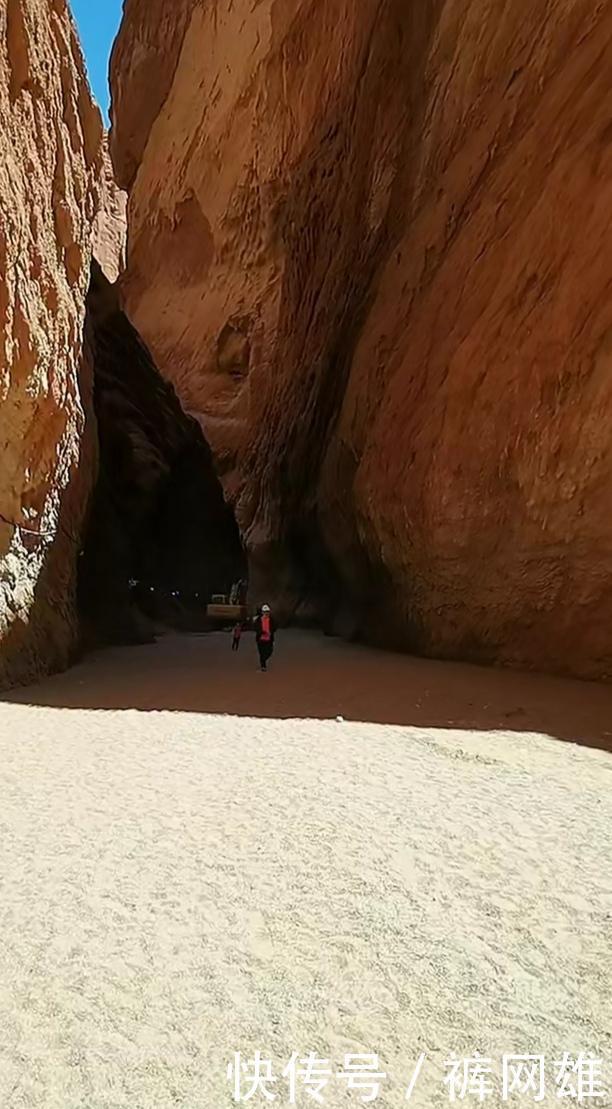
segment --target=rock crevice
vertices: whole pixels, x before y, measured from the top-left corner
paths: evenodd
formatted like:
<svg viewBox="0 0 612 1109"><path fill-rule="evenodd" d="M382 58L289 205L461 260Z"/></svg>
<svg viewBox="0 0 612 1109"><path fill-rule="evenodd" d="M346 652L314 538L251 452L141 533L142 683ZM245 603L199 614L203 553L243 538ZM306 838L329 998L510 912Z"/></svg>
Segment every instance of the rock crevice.
<svg viewBox="0 0 612 1109"><path fill-rule="evenodd" d="M204 628L206 603L214 592L225 592L244 574L244 558L237 525L224 497L199 425L183 413L172 387L162 380L144 344L119 307L117 289L109 283L95 260L87 305L87 333L93 356L95 409L99 450L99 475L90 506L79 567L79 609L87 642L122 643L150 640L157 626L177 624L190 618Z"/></svg>

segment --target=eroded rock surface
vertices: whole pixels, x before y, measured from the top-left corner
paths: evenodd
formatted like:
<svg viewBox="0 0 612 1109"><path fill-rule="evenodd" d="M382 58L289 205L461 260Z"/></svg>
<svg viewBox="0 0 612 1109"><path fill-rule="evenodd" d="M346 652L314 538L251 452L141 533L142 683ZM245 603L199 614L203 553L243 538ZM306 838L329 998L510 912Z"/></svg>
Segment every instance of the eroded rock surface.
<svg viewBox="0 0 612 1109"><path fill-rule="evenodd" d="M131 188L129 258L123 293L126 310L185 404L202 422L249 543L254 581L288 608L313 594L345 629L423 651L602 675L612 672L612 580L610 575L612 470L612 309L608 239L612 192L611 91L612 8L582 0L517 0L499 5L479 0L361 0L281 0L156 3L129 0L114 57L114 160L122 185Z"/></svg>
<svg viewBox="0 0 612 1109"><path fill-rule="evenodd" d="M89 280L91 233L98 202L102 128L99 112L91 100L75 30L64 0L6 0L0 7L0 685L30 679L40 672L66 664L76 636L75 571L81 523L94 469L94 439L86 434L91 379L82 336L85 300Z"/></svg>
<svg viewBox="0 0 612 1109"><path fill-rule="evenodd" d="M94 228L93 254L104 276L111 284L115 283L125 268L127 229L127 194L119 188L116 182L105 135L103 154L103 161L100 180L100 206Z"/></svg>

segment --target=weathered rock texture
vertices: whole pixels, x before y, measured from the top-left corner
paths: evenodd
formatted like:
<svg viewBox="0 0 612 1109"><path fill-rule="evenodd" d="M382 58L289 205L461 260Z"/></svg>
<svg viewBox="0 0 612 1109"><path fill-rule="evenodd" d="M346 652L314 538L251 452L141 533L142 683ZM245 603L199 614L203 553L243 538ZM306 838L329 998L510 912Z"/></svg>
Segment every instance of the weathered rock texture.
<svg viewBox="0 0 612 1109"><path fill-rule="evenodd" d="M105 136L103 155L103 162L100 183L100 206L94 228L93 254L105 277L111 284L115 283L125 268L127 228L127 194L119 189L116 183L107 143Z"/></svg>
<svg viewBox="0 0 612 1109"><path fill-rule="evenodd" d="M118 306L116 287L111 286L95 261L88 298L87 331L94 367L94 402L99 442L99 475L85 530L79 577L79 608L87 641L123 643L150 638L152 625L143 618L143 613L171 624L188 612L203 611L212 592L225 590L244 573L244 556L234 516L225 502L208 447L197 422L183 413L173 388L161 378L145 346Z"/></svg>
<svg viewBox="0 0 612 1109"><path fill-rule="evenodd" d="M100 115L90 97L79 46L65 0L3 0L0 13L0 685L24 680L67 661L76 635L75 570L79 531L94 468L93 439L85 436L90 384L82 341L85 297L89 280L91 234L97 206L102 130Z"/></svg>
<svg viewBox="0 0 612 1109"><path fill-rule="evenodd" d="M113 63L114 127L111 149L121 185L131 189L128 271L122 288L126 309L186 407L201 419L248 541L256 583L274 584L293 605L305 594L340 597L338 621L422 651L594 674L612 673L612 366L612 274L608 249L612 195L612 6L584 0L326 0L220 0L213 2L128 0Z"/></svg>

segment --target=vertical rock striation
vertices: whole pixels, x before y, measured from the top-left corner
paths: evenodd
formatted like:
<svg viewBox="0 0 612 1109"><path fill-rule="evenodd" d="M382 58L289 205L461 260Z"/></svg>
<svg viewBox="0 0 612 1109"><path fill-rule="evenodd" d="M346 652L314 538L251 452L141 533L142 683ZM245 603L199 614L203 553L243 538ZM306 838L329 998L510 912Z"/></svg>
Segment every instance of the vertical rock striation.
<svg viewBox="0 0 612 1109"><path fill-rule="evenodd" d="M612 674L612 542L611 335L609 212L612 195L611 91L612 8L584 0L460 0L328 0L219 0L205 3L128 0L113 62L113 157L121 185L130 189L129 258L121 290L127 313L152 350L157 364L204 428L248 542L254 578L290 607L313 595L344 627L423 652L537 666L589 676Z"/></svg>
<svg viewBox="0 0 612 1109"><path fill-rule="evenodd" d="M82 338L86 294L89 281L92 228L97 211L102 131L101 118L91 99L76 34L65 0L6 0L0 7L0 685L31 679L44 670L67 663L76 634L75 571L83 515L95 465L94 439L87 432L91 384L90 369Z"/></svg>
<svg viewBox="0 0 612 1109"><path fill-rule="evenodd" d="M108 147L106 135L103 147L103 160L100 181L100 207L94 224L93 241L93 254L106 280L114 284L125 269L127 228L127 195L116 184Z"/></svg>

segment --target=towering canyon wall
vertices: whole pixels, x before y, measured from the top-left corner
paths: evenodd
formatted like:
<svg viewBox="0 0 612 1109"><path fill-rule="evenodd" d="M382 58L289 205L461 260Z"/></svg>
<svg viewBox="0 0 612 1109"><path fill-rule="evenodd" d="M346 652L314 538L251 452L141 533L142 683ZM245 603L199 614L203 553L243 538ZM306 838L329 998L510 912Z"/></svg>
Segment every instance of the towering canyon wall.
<svg viewBox="0 0 612 1109"><path fill-rule="evenodd" d="M91 383L83 339L83 321L89 276L92 230L98 202L102 131L101 118L90 97L79 46L65 0L5 0L0 6L0 685L27 680L44 670L66 664L76 635L75 572L82 521L94 469L94 438L86 433Z"/></svg>
<svg viewBox="0 0 612 1109"><path fill-rule="evenodd" d="M113 63L113 159L122 186L130 188L128 266L121 290L126 310L186 406L202 423L248 542L256 588L273 589L280 605L314 593L344 625L426 653L488 659L590 675L612 674L612 313L609 215L612 199L612 131L610 126L612 7L583 0L325 0L176 0L128 0Z"/></svg>

